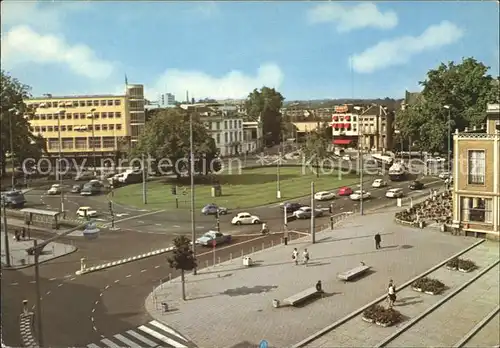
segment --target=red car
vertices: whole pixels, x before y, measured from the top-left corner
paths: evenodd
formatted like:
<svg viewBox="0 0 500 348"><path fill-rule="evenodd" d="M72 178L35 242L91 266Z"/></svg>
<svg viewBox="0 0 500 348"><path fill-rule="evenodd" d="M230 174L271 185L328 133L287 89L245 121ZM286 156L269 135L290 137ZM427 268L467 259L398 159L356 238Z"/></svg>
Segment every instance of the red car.
<svg viewBox="0 0 500 348"><path fill-rule="evenodd" d="M353 192L353 190L349 187L343 187L338 190L338 196L350 196Z"/></svg>

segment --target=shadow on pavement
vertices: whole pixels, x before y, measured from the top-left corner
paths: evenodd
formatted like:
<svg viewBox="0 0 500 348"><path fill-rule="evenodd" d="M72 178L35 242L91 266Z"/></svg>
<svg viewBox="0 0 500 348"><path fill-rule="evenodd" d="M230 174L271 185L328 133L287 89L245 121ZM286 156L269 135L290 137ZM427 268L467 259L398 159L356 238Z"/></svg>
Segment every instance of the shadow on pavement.
<svg viewBox="0 0 500 348"><path fill-rule="evenodd" d="M317 242L320 243L328 243L346 240L358 239L365 238L374 238L374 235L372 234L368 235L365 235L353 237L343 238L326 237L326 238L318 240ZM380 233L381 236L395 234L393 233Z"/></svg>

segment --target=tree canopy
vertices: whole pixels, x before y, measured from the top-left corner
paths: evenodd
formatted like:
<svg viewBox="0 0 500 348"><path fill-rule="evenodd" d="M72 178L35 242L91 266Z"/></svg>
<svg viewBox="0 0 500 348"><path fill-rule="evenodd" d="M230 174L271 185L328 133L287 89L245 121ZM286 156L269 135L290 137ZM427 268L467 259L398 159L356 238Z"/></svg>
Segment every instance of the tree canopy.
<svg viewBox="0 0 500 348"><path fill-rule="evenodd" d="M423 89L420 97L415 104L397 112L396 121L396 127L401 133L401 138L406 139L411 138L417 141L419 149L432 152L446 150L449 126L453 132L455 128L462 129L466 127L479 126L485 122L487 103L498 103L499 99L498 87L491 76L487 74L489 67L473 58L465 58L458 64L451 62L447 64L442 63L438 68L428 71L426 80L419 82ZM448 125L448 114L451 118Z"/></svg>
<svg viewBox="0 0 500 348"><path fill-rule="evenodd" d="M275 88L263 87L259 90L255 88L248 96L246 100L245 105L249 118L253 120L261 120L264 136L264 140L267 145L279 144L281 139L282 127L282 116L280 110L283 105L284 97Z"/></svg>
<svg viewBox="0 0 500 348"><path fill-rule="evenodd" d="M40 136L34 135L30 132L28 120L23 117L27 113L31 112L23 101L30 97L30 87L22 83L17 79L11 76L6 72L2 70L0 73L0 100L1 104L0 117L0 161L2 164L2 174L4 174L6 169L6 159L11 152L10 145L11 130L12 132L13 154L14 166L21 166L24 159L31 158L37 160L46 149L45 140Z"/></svg>
<svg viewBox="0 0 500 348"><path fill-rule="evenodd" d="M320 166L326 158L330 157L328 152L330 140L328 137L328 131L324 129L320 126L317 130L312 132L308 134L305 142L302 147L302 152L307 162L316 167L316 174L318 178L320 175ZM331 129L330 132L331 135Z"/></svg>
<svg viewBox="0 0 500 348"><path fill-rule="evenodd" d="M162 159L169 159L174 166L173 170L177 171L178 178L183 171L189 171L189 162L180 160L190 158L190 124L188 112L180 108L158 110L145 125L144 130L139 137L137 146L132 152L132 156L136 156L142 154L147 154L158 161ZM217 170L218 168L203 164L199 161L203 159L209 164L217 157L217 150L214 139L210 136L204 124L200 119L198 115L193 114L193 146L195 161L195 168L198 173L208 174L211 169Z"/></svg>
<svg viewBox="0 0 500 348"><path fill-rule="evenodd" d="M184 272L192 270L197 267L197 262L192 250L191 246L191 242L185 235L180 235L175 238L173 242L174 246L174 249L170 257L166 258L168 263L171 268L182 271L181 272L182 299L185 300L186 298L185 293L185 289Z"/></svg>

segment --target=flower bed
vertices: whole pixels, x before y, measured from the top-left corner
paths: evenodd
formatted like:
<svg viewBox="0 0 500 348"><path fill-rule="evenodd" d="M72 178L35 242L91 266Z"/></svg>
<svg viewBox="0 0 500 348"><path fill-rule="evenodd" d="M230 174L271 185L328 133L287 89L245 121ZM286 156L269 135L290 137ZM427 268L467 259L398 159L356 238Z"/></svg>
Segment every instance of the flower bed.
<svg viewBox="0 0 500 348"><path fill-rule="evenodd" d="M436 295L440 293L445 290L446 286L443 283L436 279L424 277L413 282L412 286L413 290L428 293L426 294Z"/></svg>
<svg viewBox="0 0 500 348"><path fill-rule="evenodd" d="M381 326L385 327L392 326L402 321L403 317L400 312L391 308L385 308L380 305L373 305L368 308L363 312L362 319L367 322L374 323Z"/></svg>
<svg viewBox="0 0 500 348"><path fill-rule="evenodd" d="M446 263L446 268L447 268L451 270L457 270L458 268L459 262L459 258L454 258L452 259Z"/></svg>
<svg viewBox="0 0 500 348"><path fill-rule="evenodd" d="M455 258L446 263L446 267L451 270L458 270L462 272L470 272L476 269L478 267L477 266L473 261L465 259Z"/></svg>

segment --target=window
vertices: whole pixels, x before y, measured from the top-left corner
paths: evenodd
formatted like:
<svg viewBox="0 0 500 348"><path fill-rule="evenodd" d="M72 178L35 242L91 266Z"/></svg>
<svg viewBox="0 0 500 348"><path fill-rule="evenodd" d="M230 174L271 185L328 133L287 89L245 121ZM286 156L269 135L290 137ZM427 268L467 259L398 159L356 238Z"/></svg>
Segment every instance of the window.
<svg viewBox="0 0 500 348"><path fill-rule="evenodd" d="M53 115L52 114L48 114L46 115L47 119L48 120L52 120L53 119ZM54 119L56 119L55 116Z"/></svg>
<svg viewBox="0 0 500 348"><path fill-rule="evenodd" d="M48 144L48 148L51 149L59 149L59 143L57 138L49 138Z"/></svg>
<svg viewBox="0 0 500 348"><path fill-rule="evenodd" d="M113 112L109 112L108 114L108 118L113 118L114 114Z"/></svg>
<svg viewBox="0 0 500 348"><path fill-rule="evenodd" d="M122 129L122 125L120 124L116 124L116 130L121 130Z"/></svg>
<svg viewBox="0 0 500 348"><path fill-rule="evenodd" d="M217 133L216 136L216 144L220 144L220 133Z"/></svg>
<svg viewBox="0 0 500 348"><path fill-rule="evenodd" d="M224 129L228 129L228 122L226 121L224 121Z"/></svg>
<svg viewBox="0 0 500 348"><path fill-rule="evenodd" d="M73 126L72 125L68 125L67 128L68 131L72 131L73 130Z"/></svg>
<svg viewBox="0 0 500 348"><path fill-rule="evenodd" d="M217 121L216 125L216 129L219 130L220 130L220 121Z"/></svg>
<svg viewBox="0 0 500 348"><path fill-rule="evenodd" d="M485 151L483 150L468 150L468 184L473 184L484 185L485 183Z"/></svg>
<svg viewBox="0 0 500 348"><path fill-rule="evenodd" d="M114 130L114 124L109 124L109 130Z"/></svg>
<svg viewBox="0 0 500 348"><path fill-rule="evenodd" d="M108 100L107 103L108 106L112 106L113 104L113 100Z"/></svg>
<svg viewBox="0 0 500 348"><path fill-rule="evenodd" d="M90 118L98 119L100 115L100 113L96 112L95 111L92 115L94 116L90 117L89 115L89 119Z"/></svg>
<svg viewBox="0 0 500 348"><path fill-rule="evenodd" d="M40 115L39 114L35 114L33 117L33 120L39 120L40 119ZM30 120L32 116L30 114Z"/></svg>
<svg viewBox="0 0 500 348"><path fill-rule="evenodd" d="M114 116L117 118L120 118L121 116L121 112L115 112Z"/></svg>
<svg viewBox="0 0 500 348"><path fill-rule="evenodd" d="M114 100L114 105L117 106L121 105L121 101L119 100Z"/></svg>
<svg viewBox="0 0 500 348"><path fill-rule="evenodd" d="M66 131L66 126L61 126L61 131Z"/></svg>
<svg viewBox="0 0 500 348"><path fill-rule="evenodd" d="M87 139L82 137L78 138L75 138L75 148L78 149L86 149L87 147Z"/></svg>
<svg viewBox="0 0 500 348"><path fill-rule="evenodd" d="M99 101L98 100L94 100L93 102L93 106L99 106Z"/></svg>
<svg viewBox="0 0 500 348"><path fill-rule="evenodd" d="M105 106L106 104L106 100L101 100L100 103L101 106Z"/></svg>
<svg viewBox="0 0 500 348"><path fill-rule="evenodd" d="M35 126L35 132L38 133L40 132L40 127L39 126Z"/></svg>
<svg viewBox="0 0 500 348"><path fill-rule="evenodd" d="M101 148L101 138L99 137L93 137L95 138L89 137L89 147L92 148Z"/></svg>
<svg viewBox="0 0 500 348"><path fill-rule="evenodd" d="M58 128L57 126L51 127L53 126L48 126L48 130L49 132L52 131L58 132Z"/></svg>
<svg viewBox="0 0 500 348"><path fill-rule="evenodd" d="M44 126L41 127L41 132L46 132L46 127Z"/></svg>
<svg viewBox="0 0 500 348"><path fill-rule="evenodd" d="M80 113L79 116L80 119L85 119L86 117L85 113Z"/></svg>
<svg viewBox="0 0 500 348"><path fill-rule="evenodd" d="M78 107L79 103L78 101L73 101L73 107Z"/></svg>
<svg viewBox="0 0 500 348"><path fill-rule="evenodd" d="M100 125L94 125L95 131L100 131L101 130Z"/></svg>
<svg viewBox="0 0 500 348"><path fill-rule="evenodd" d="M88 125L87 128L88 131L92 131L93 130L93 126L92 125Z"/></svg>
<svg viewBox="0 0 500 348"><path fill-rule="evenodd" d="M86 102L86 106L92 106L93 104L91 100L87 100Z"/></svg>
<svg viewBox="0 0 500 348"><path fill-rule="evenodd" d="M103 137L103 147L106 148L114 148L115 146L115 141L114 143L115 138L113 137Z"/></svg>
<svg viewBox="0 0 500 348"><path fill-rule="evenodd" d="M233 132L230 132L230 142L234 141L233 140Z"/></svg>
<svg viewBox="0 0 500 348"><path fill-rule="evenodd" d="M108 130L108 126L105 124L101 126L102 131L107 131Z"/></svg>
<svg viewBox="0 0 500 348"><path fill-rule="evenodd" d="M68 120L72 119L72 115L73 114L69 113L67 115L66 113L66 117Z"/></svg>
<svg viewBox="0 0 500 348"><path fill-rule="evenodd" d="M228 133L226 132L224 133L225 143L228 143Z"/></svg>
<svg viewBox="0 0 500 348"><path fill-rule="evenodd" d="M461 197L461 220L464 221L476 222L493 223L493 203L492 198L488 199L473 197Z"/></svg>
<svg viewBox="0 0 500 348"><path fill-rule="evenodd" d="M63 138L62 141L62 148L65 149L73 149L73 139L71 138Z"/></svg>

